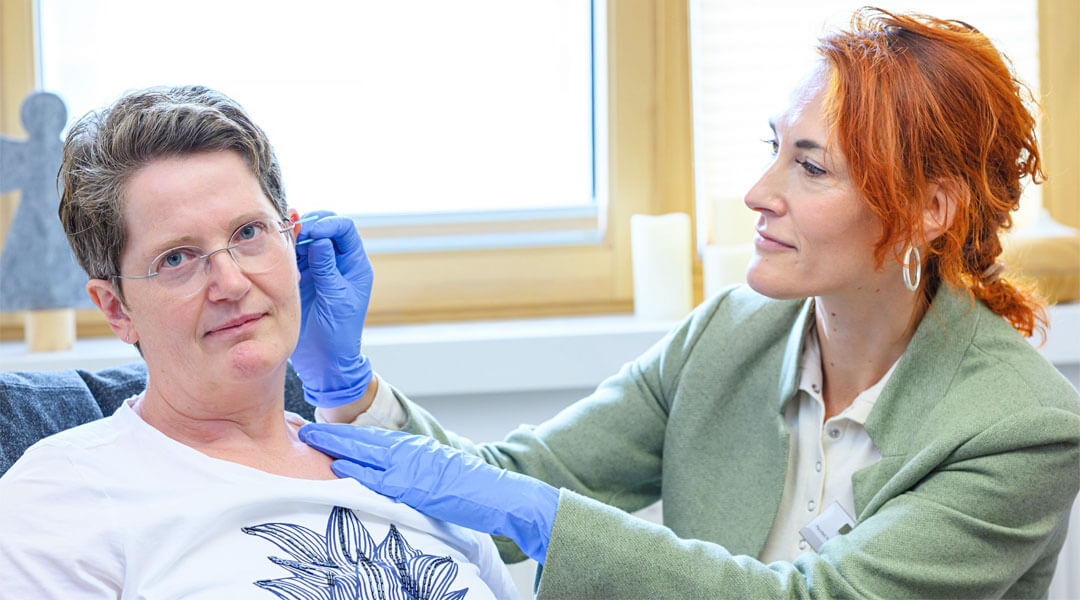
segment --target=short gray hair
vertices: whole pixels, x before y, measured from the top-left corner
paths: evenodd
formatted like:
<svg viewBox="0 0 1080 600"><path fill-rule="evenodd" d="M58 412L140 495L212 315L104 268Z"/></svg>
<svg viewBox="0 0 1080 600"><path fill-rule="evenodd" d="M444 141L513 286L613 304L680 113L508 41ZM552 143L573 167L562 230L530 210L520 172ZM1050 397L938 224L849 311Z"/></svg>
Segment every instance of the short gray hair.
<svg viewBox="0 0 1080 600"><path fill-rule="evenodd" d="M65 140L58 182L62 190L58 213L77 260L91 278L109 279L119 274L120 257L125 247L126 235L123 211L125 183L135 172L155 159L207 151L234 150L244 158L280 216L285 219L287 206L278 162L266 134L253 122L240 105L223 94L203 86L149 88L127 94L106 108L88 113L73 126ZM119 280L114 280L122 299Z"/></svg>

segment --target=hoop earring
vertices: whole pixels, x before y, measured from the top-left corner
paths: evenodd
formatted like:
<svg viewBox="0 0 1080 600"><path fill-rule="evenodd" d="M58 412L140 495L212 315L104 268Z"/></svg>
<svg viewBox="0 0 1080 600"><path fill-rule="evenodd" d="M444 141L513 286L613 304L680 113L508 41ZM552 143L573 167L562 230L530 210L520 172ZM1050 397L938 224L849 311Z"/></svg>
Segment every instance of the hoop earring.
<svg viewBox="0 0 1080 600"><path fill-rule="evenodd" d="M903 281L908 290L914 292L918 289L921 279L921 256L919 250L914 245L910 245L905 253L903 263ZM912 252L914 252L914 259L915 263L914 268L914 276L912 279L911 270L911 262Z"/></svg>

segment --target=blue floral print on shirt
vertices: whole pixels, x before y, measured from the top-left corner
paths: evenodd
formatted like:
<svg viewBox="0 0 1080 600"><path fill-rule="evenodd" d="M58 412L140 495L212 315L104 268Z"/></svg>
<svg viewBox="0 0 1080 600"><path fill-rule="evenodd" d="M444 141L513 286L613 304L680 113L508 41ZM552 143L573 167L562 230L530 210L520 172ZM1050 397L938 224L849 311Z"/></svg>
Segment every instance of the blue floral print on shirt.
<svg viewBox="0 0 1080 600"><path fill-rule="evenodd" d="M462 600L469 588L449 591L458 571L458 565L449 557L428 555L412 548L393 523L382 542L377 545L358 517L349 508L333 507L323 536L306 527L287 523L268 523L242 528L242 532L269 540L289 554L290 558L268 557L270 561L290 572L292 577L255 581L255 585L287 600Z"/></svg>

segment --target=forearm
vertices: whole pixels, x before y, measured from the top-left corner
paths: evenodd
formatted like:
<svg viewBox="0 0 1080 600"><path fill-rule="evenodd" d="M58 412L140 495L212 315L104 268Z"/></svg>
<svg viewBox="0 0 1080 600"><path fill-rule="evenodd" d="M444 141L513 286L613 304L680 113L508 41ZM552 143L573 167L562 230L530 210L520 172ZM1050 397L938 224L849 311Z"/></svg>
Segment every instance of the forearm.
<svg viewBox="0 0 1080 600"><path fill-rule="evenodd" d="M721 545L701 540L683 539L664 526L642 520L594 500L563 490L538 590L538 598L784 598L848 598L861 596L832 566L815 555L805 555L807 562L764 564L750 557L733 555Z"/></svg>

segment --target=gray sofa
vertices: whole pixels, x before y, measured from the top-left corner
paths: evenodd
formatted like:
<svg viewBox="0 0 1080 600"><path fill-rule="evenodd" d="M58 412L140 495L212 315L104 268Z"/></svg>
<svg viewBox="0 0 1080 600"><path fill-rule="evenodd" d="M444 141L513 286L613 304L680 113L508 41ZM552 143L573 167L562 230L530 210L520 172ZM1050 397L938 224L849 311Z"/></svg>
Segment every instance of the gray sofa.
<svg viewBox="0 0 1080 600"><path fill-rule="evenodd" d="M93 372L78 370L48 371L0 372L0 475L6 472L30 445L47 436L112 414L121 402L144 389L146 381L145 363L137 362L119 367ZM290 363L287 370L285 389L285 405L287 410L297 413L309 420L313 420L313 408L304 402L300 381Z"/></svg>

